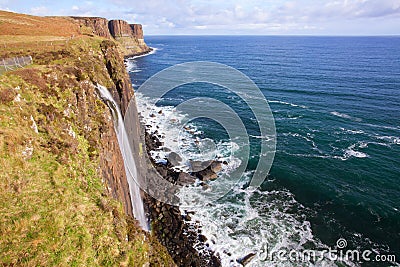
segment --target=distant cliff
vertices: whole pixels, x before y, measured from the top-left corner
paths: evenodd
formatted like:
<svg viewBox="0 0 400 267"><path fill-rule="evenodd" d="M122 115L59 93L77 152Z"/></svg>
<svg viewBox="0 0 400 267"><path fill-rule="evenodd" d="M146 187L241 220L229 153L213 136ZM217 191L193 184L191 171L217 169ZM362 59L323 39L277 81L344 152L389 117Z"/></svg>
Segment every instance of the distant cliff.
<svg viewBox="0 0 400 267"><path fill-rule="evenodd" d="M130 24L123 20L108 20L104 18L92 17L71 17L79 23L82 31L88 34L96 35L102 37L111 39L112 38L119 42L125 50L123 54L127 57L131 56L138 55L151 51L151 48L148 47L144 41L143 29L141 24Z"/></svg>

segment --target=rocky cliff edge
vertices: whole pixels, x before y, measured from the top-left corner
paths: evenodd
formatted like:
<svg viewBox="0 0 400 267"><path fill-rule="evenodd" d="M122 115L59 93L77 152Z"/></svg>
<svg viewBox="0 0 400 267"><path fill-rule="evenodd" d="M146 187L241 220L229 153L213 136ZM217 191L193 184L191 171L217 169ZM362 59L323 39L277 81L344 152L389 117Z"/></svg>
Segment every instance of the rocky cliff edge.
<svg viewBox="0 0 400 267"><path fill-rule="evenodd" d="M144 40L143 30L141 24L130 24L123 20L108 20L104 18L94 17L71 17L80 24L80 28L88 34L96 35L105 38L114 39L120 43L124 49L124 53L125 57L128 57L143 54L152 50L146 44Z"/></svg>

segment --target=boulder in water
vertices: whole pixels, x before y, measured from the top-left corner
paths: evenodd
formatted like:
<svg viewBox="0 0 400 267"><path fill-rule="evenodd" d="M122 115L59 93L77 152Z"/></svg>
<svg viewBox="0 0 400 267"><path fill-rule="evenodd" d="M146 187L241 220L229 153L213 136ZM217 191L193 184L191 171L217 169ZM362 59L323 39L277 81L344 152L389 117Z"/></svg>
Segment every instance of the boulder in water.
<svg viewBox="0 0 400 267"><path fill-rule="evenodd" d="M173 166L177 166L181 165L182 159L179 154L178 154L174 152L170 152L168 156L168 160Z"/></svg>
<svg viewBox="0 0 400 267"><path fill-rule="evenodd" d="M214 161L213 160L209 160L207 161L190 161L190 170L193 172L198 172L204 170L210 166Z"/></svg>
<svg viewBox="0 0 400 267"><path fill-rule="evenodd" d="M256 253L249 253L249 254L236 260L239 263L244 266L246 266L256 255Z"/></svg>
<svg viewBox="0 0 400 267"><path fill-rule="evenodd" d="M197 178L187 173L183 172L182 171L179 175L177 180L178 184L185 185L191 184L195 183L196 179Z"/></svg>

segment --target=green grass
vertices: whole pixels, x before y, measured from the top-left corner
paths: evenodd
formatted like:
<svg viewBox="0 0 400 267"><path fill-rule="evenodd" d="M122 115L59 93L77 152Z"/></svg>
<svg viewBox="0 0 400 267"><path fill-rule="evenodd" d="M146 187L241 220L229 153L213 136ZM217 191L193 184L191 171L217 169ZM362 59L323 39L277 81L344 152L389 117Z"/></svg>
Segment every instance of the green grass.
<svg viewBox="0 0 400 267"><path fill-rule="evenodd" d="M104 59L100 46L104 40L97 38L86 38L72 41L56 53L46 51L38 52L34 55L34 65L12 72L6 72L0 78L0 265L49 266L142 266L149 263L155 266L172 266L173 262L165 249L150 235L141 231L135 222L124 214L122 204L113 199L107 194L101 178L99 166L100 130L109 113L108 109L96 96L93 84L98 82L107 86L113 83L104 65ZM33 124L37 125L38 133L34 129Z"/></svg>

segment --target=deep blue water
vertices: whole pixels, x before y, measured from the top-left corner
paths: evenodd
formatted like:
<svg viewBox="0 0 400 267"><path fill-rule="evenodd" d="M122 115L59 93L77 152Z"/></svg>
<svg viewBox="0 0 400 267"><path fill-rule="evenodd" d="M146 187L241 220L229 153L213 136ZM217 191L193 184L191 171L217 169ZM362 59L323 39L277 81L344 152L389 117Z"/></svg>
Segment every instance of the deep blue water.
<svg viewBox="0 0 400 267"><path fill-rule="evenodd" d="M313 235L327 245L333 247L338 237L346 238L350 247L363 249L374 248L381 252L395 253L400 257L400 51L400 37L268 37L244 36L240 37L226 36L152 36L146 38L147 45L158 49L154 54L133 60L135 71L129 74L136 88L152 75L169 66L190 61L211 61L226 64L243 72L255 82L268 100L275 119L277 134L277 151L270 174L262 186L263 191L281 190L290 192L303 207L300 211L311 224ZM170 93L164 104L173 105L195 96L218 96L222 99L233 99L226 96L227 92L215 86L196 85L189 93L182 88ZM253 136L257 136L257 129L253 129L252 114L239 99L232 106L239 114ZM218 126L204 121L198 123L206 135L214 139L225 138L224 133ZM253 137L251 151L254 157L247 168L252 169L256 165L258 149L257 139Z"/></svg>

